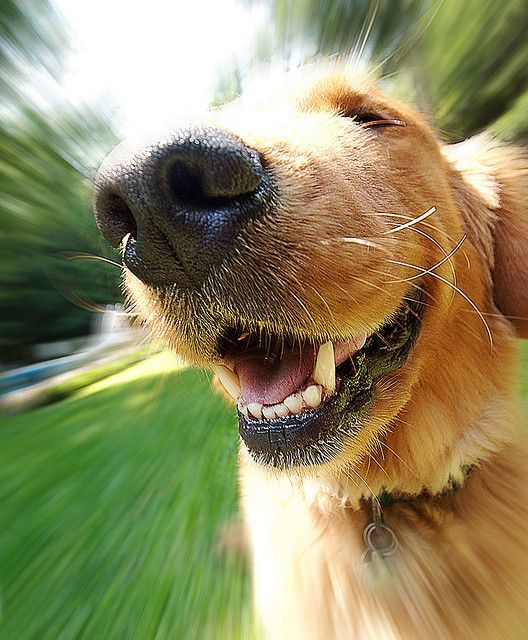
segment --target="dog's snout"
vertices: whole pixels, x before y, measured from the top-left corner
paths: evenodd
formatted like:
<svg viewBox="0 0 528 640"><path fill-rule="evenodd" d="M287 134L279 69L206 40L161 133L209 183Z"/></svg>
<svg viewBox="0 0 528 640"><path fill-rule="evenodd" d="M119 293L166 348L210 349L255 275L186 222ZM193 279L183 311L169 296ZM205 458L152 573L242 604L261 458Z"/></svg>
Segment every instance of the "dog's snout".
<svg viewBox="0 0 528 640"><path fill-rule="evenodd" d="M188 127L178 131L166 142L153 145L119 160L105 162L99 171L95 185L94 212L101 231L115 247L128 235L124 251L124 264L148 285L174 284L182 288L199 285L215 265L222 261L244 223L260 214L270 199L269 181L258 152L230 133L211 127Z"/></svg>

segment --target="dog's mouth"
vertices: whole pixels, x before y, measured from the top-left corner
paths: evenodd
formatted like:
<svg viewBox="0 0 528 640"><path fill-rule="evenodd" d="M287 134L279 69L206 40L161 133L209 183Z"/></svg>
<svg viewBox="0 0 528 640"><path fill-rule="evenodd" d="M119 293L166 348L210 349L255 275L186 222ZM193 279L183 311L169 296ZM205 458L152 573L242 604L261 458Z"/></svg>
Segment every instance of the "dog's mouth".
<svg viewBox="0 0 528 640"><path fill-rule="evenodd" d="M416 296L399 308L393 319L386 322L376 333L356 335L347 340L331 341L297 338L260 331L256 333L247 330L242 326L230 327L221 343L222 363L216 367L217 376L227 391L237 402L240 434L250 454L260 463L281 468L322 463L341 451L344 438L356 434L368 414L374 398L376 379L397 369L404 363L418 335L423 307L422 297Z"/></svg>

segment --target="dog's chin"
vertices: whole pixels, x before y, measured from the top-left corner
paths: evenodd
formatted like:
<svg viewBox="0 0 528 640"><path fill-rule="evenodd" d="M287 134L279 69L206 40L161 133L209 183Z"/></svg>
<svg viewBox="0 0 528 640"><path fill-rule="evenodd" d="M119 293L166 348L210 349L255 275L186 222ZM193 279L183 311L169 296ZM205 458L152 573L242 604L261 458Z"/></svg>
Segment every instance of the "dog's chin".
<svg viewBox="0 0 528 640"><path fill-rule="evenodd" d="M217 374L229 393L238 399L237 408L240 435L252 459L259 464L276 469L285 470L323 464L329 462L341 453L345 442L357 436L368 419L375 402L377 380L403 366L418 336L424 306L422 296L415 296L409 302L405 302L381 328L370 336L355 337L347 341L321 343L313 339L296 343L287 337L260 333L257 337L239 327L233 328L223 347L223 365L217 368Z"/></svg>

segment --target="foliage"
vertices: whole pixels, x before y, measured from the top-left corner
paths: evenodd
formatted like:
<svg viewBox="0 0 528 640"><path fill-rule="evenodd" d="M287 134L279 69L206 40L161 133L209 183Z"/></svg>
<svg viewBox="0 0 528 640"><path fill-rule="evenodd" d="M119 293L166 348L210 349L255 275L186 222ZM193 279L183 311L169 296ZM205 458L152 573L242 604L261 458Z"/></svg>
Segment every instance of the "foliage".
<svg viewBox="0 0 528 640"><path fill-rule="evenodd" d="M86 301L116 302L118 298L119 269L105 264L100 265L85 261L67 260L61 253L67 252L103 255L108 251L96 227L91 211L91 189L85 167L94 164L100 149L109 148L114 137L96 112L86 109L82 111L62 106L60 111L43 113L33 108L22 108L11 117L0 122L0 214L2 222L0 238L0 347L3 357L20 356L22 345L81 334L87 332L90 315L83 307Z"/></svg>
<svg viewBox="0 0 528 640"><path fill-rule="evenodd" d="M56 88L50 74L59 74L65 43L57 18L48 2L37 3L9 0L0 5L0 113L0 312L0 360L25 357L25 345L87 333L90 315L83 307L91 298L106 302L118 302L119 272L116 268L72 261L60 256L62 252L93 253L103 255L108 251L97 230L91 212L90 169L96 166L101 157L101 149L107 149L116 141L110 127L94 108L75 108L63 103L53 106L53 92Z"/></svg>
<svg viewBox="0 0 528 640"><path fill-rule="evenodd" d="M67 43L65 35L59 25L59 21L50 0L3 0L0 4L0 103L18 101L20 96L17 80L23 80L29 73L42 72L57 76L61 68L61 57L59 53L63 53Z"/></svg>

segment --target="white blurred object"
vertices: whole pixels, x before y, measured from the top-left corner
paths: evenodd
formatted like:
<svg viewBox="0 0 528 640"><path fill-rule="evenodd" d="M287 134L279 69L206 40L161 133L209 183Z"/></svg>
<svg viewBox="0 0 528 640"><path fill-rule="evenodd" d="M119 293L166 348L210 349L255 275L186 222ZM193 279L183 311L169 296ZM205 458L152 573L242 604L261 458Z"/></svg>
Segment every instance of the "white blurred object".
<svg viewBox="0 0 528 640"><path fill-rule="evenodd" d="M131 326L129 313L127 314L122 304L109 305L105 307L104 313L93 314L90 326L90 337L84 346L84 350L98 349L104 345L116 345L122 343L126 343L132 340L138 340L141 336L141 330Z"/></svg>
<svg viewBox="0 0 528 640"><path fill-rule="evenodd" d="M114 360L144 345L146 336L140 328L132 327L129 315L121 304L107 305L104 312L95 314L92 318L89 335L85 337L40 344L33 347L33 357L36 363L4 371L0 377L0 396L29 388L61 375L78 369L97 365L106 359Z"/></svg>

